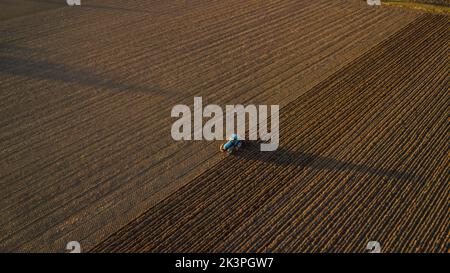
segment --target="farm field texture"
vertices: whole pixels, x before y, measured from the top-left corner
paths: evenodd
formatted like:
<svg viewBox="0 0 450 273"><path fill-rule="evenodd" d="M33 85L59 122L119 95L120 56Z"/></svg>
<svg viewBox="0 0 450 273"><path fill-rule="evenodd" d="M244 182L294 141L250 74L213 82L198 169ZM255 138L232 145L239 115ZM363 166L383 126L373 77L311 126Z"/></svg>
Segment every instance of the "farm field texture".
<svg viewBox="0 0 450 273"><path fill-rule="evenodd" d="M111 251L219 251L223 252L300 251L360 251L371 238L379 238L385 249L396 252L415 251L448 251L448 163L448 153L440 148L447 142L448 122L444 114L448 106L448 63L444 62L448 43L447 18L435 16L422 16L395 35L358 58L352 63L289 104L285 109L282 119L284 143L276 153L261 154L256 146L250 146L247 151L236 155L237 161L224 160L204 173L187 186L125 227L94 250Z"/></svg>
<svg viewBox="0 0 450 273"><path fill-rule="evenodd" d="M0 251L63 252L68 241L80 241L84 251L262 251L363 252L368 240L378 240L386 252L449 252L449 179L448 137L449 127L448 58L450 35L448 15L437 15L395 8L370 7L363 1L236 1L98 1L84 1L81 7L61 7L0 21ZM192 105L194 96L202 96L205 104L280 104L280 148L274 153L261 153L254 142L231 158L218 153L219 142L197 141L175 142L170 136L172 107L177 104Z"/></svg>

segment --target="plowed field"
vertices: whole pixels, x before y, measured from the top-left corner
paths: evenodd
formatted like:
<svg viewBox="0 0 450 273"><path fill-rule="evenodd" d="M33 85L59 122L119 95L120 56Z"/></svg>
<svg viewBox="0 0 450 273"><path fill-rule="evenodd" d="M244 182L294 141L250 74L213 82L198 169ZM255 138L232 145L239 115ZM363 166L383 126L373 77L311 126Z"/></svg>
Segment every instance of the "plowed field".
<svg viewBox="0 0 450 273"><path fill-rule="evenodd" d="M223 252L298 251L363 251L365 244L372 239L382 242L384 250L391 252L420 251L448 251L449 209L449 172L447 144L449 131L448 114L449 105L448 80L449 70L448 55L450 35L447 17L423 16L395 35L371 50L284 108L281 123L282 145L277 153L260 154L257 145L252 145L233 160L227 158L198 177L192 182L103 242L93 251L219 251Z"/></svg>
<svg viewBox="0 0 450 273"><path fill-rule="evenodd" d="M448 118L449 100L448 85L449 17L393 8L370 7L363 1L137 1L88 1L80 7L61 7L0 22L0 251L64 251L67 241L79 240L84 251L332 251L363 252L368 240L380 241L383 251L449 251L449 206ZM172 106L182 103L192 105L194 96L202 96L205 104L280 104L280 149L275 153L260 153L256 143L251 143L234 157L222 157L215 142L174 142L170 135Z"/></svg>

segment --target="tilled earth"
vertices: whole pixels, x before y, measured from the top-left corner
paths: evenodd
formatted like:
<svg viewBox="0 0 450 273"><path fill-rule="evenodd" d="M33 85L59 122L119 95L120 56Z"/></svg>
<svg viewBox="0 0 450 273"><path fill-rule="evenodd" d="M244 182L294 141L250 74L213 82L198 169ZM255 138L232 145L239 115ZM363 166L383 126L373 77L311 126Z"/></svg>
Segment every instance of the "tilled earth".
<svg viewBox="0 0 450 273"><path fill-rule="evenodd" d="M0 207L0 251L42 251L63 252L68 241L79 240L84 251L320 251L362 252L369 240L379 240L384 251L449 251L448 87L449 17L383 7L369 7L362 1L133 1L100 1L88 1L80 7L61 7L0 22ZM224 158L219 152L217 142L174 142L170 135L172 106L182 103L193 106L193 96L202 96L205 104L280 104L280 148L274 153L260 153L256 143L249 143L238 154Z"/></svg>

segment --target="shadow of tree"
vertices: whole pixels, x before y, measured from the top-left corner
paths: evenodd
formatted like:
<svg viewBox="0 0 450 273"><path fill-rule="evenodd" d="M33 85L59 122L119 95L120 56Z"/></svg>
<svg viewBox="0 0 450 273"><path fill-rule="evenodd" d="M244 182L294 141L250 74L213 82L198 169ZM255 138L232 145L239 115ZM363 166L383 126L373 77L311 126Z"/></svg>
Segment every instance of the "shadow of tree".
<svg viewBox="0 0 450 273"><path fill-rule="evenodd" d="M161 89L157 86L143 86L130 84L114 79L107 78L90 71L72 68L64 64L38 60L26 59L17 57L5 56L0 56L0 75L10 75L26 77L35 79L50 80L96 87L118 91L137 92L162 96L174 95L176 92Z"/></svg>
<svg viewBox="0 0 450 273"><path fill-rule="evenodd" d="M148 13L147 11L143 10L125 8L121 7L109 6L100 5L92 4L85 0L85 1L81 0L81 7L84 8L91 8L98 9L111 10L124 12L143 13ZM63 7L69 7L69 6L66 2L66 0L26 0L24 1L30 2L45 3L57 5Z"/></svg>

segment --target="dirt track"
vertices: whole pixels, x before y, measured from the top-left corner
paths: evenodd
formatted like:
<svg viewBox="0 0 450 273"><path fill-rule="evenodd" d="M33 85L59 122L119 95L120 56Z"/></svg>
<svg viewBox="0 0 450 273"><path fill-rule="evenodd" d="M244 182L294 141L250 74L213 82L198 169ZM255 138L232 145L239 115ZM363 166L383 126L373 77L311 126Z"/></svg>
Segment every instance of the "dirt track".
<svg viewBox="0 0 450 273"><path fill-rule="evenodd" d="M445 202L448 198L448 157L446 149L448 106L447 83L448 17L419 17L418 13L396 9L372 9L358 1L323 1L208 1L192 1L187 5L170 1L139 1L132 4L125 1L92 1L80 8L64 8L42 12L37 16L12 19L0 24L0 159L0 214L0 251L63 251L67 241L79 240L85 250L153 251L188 250L362 251L366 238L377 237L390 250L443 250L448 239L443 237L449 221ZM223 105L232 103L279 104L283 106L280 152L264 155L249 148L237 161L225 160L217 153L217 143L197 142L174 142L170 137L170 108L179 103L192 104L194 95L201 95L206 103ZM223 171L230 166L237 170L231 175ZM154 234L168 240L153 241ZM108 241L94 247L119 229ZM429 204L436 205L435 209L423 210ZM401 244L415 240L412 245ZM143 213L137 220L125 225Z"/></svg>

